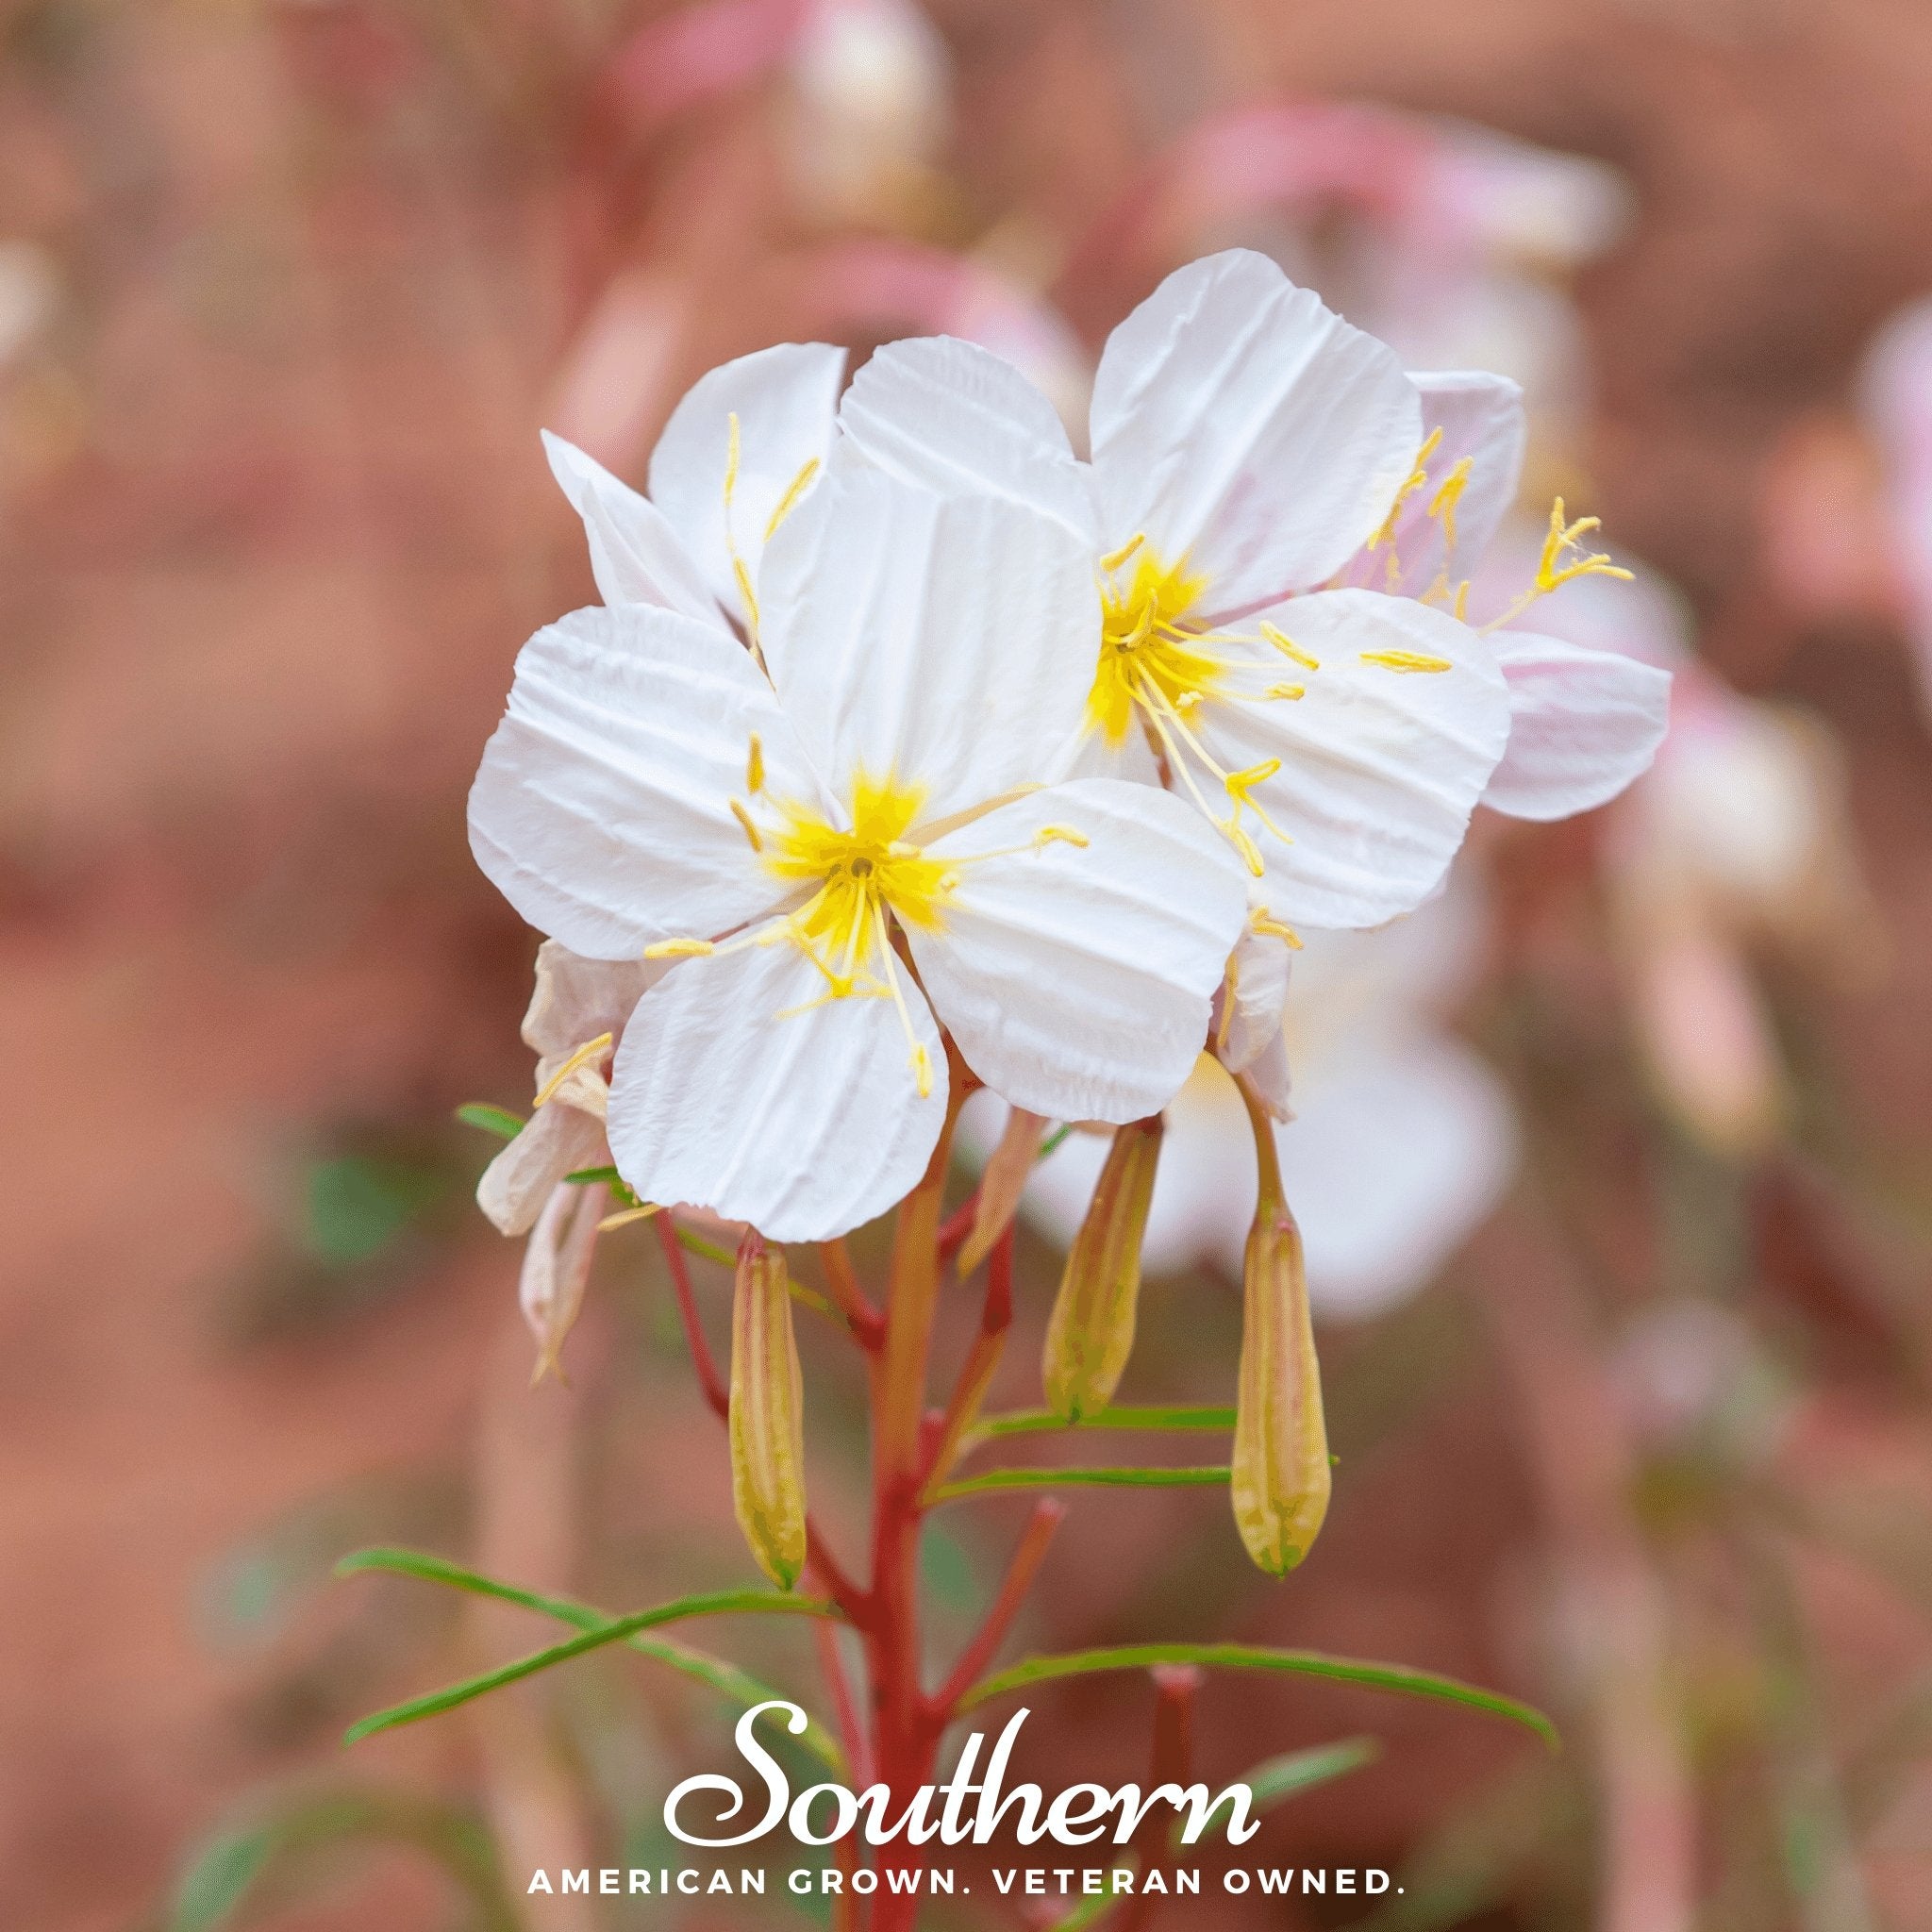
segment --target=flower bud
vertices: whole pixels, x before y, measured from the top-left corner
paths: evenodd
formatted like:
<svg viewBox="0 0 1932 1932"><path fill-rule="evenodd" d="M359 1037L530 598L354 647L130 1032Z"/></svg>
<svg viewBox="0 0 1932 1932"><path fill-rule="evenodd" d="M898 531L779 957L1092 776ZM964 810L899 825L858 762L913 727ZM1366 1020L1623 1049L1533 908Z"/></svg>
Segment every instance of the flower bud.
<svg viewBox="0 0 1932 1932"><path fill-rule="evenodd" d="M764 1573L782 1590L792 1587L808 1554L802 1425L802 1380L793 1329L789 1278L782 1250L768 1247L756 1232L747 1232L739 1251L735 1286L728 1429L735 1515L752 1553Z"/></svg>
<svg viewBox="0 0 1932 1932"><path fill-rule="evenodd" d="M973 1227L960 1250L957 1268L962 1279L973 1273L1009 1225L1039 1155L1047 1122L1043 1116L1013 1107L1002 1135L983 1171L977 1195Z"/></svg>
<svg viewBox="0 0 1932 1932"><path fill-rule="evenodd" d="M1301 1236L1283 1196L1273 1129L1260 1099L1244 1080L1240 1084L1255 1132L1259 1177L1257 1213L1246 1241L1243 1270L1244 1317L1231 1474L1231 1501L1242 1541L1258 1568L1271 1574L1281 1575L1303 1561L1323 1525L1330 1498L1331 1477L1318 1362L1312 1332Z"/></svg>
<svg viewBox="0 0 1932 1932"><path fill-rule="evenodd" d="M1160 1115L1118 1126L1085 1218L1071 1248L1047 1332L1043 1361L1046 1401L1056 1413L1071 1422L1094 1413L1108 1405L1127 1363L1135 1334L1142 1239L1156 1175L1163 1128Z"/></svg>

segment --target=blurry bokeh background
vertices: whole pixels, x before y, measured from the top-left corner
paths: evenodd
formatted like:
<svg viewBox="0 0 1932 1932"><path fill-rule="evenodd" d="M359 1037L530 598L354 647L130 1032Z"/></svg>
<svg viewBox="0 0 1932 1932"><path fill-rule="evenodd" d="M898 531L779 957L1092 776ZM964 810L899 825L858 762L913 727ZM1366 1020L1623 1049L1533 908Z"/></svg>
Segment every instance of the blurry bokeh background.
<svg viewBox="0 0 1932 1932"><path fill-rule="evenodd" d="M1192 1924L1622 1932L1902 1932L1932 1925L1932 11L1908 0L5 0L0 26L0 1022L8 1077L0 1287L0 1921L24 1932L664 1924L619 1902L505 1903L491 1863L658 1862L664 1790L729 1749L724 1723L685 1682L605 1655L513 1699L342 1754L347 1720L536 1641L419 1589L328 1577L355 1545L407 1541L618 1607L744 1576L719 1439L700 1407L648 1230L609 1238L559 1386L530 1392L515 1256L468 1201L490 1145L450 1118L459 1101L528 1104L520 1020L535 942L470 866L461 799L525 634L592 593L577 523L543 468L542 425L634 478L680 390L712 362L777 341L964 333L1020 361L1076 415L1098 342L1167 270L1215 246L1258 246L1421 366L1499 366L1530 391L1529 536L1557 492L1642 574L1559 605L1572 635L1679 663L1677 723L1657 771L1615 808L1553 829L1482 821L1446 900L1396 932L1309 952L1291 1011L1304 1117L1282 1144L1313 1256L1339 1478L1325 1538L1288 1583L1254 1576L1212 1491L1081 1500L1022 1635L1052 1647L1188 1633L1319 1646L1453 1671L1543 1703L1566 1727L1563 1757L1467 1715L1290 1684L1208 1686L1200 1759L1217 1779L1287 1746L1369 1734L1383 1757L1272 1820L1264 1853L1395 1867L1406 1890L1380 1909L1202 1900ZM1221 1145L1228 1097L1206 1081L1177 1107L1129 1400L1227 1400L1239 1325ZM1027 1768L1111 1784L1142 1774L1150 1693L1111 1677L1039 1700ZM852 1365L807 1335L814 1496L855 1550L864 1435ZM940 1517L928 1555L941 1641L966 1629L1015 1525L1010 1503ZM1042 1169L1022 1251L1022 1315L1002 1393L1026 1403L1051 1288L1078 1137ZM691 1906L690 1928L797 1922L784 1898ZM749 1653L778 1681L811 1683L809 1643L754 1631Z"/></svg>

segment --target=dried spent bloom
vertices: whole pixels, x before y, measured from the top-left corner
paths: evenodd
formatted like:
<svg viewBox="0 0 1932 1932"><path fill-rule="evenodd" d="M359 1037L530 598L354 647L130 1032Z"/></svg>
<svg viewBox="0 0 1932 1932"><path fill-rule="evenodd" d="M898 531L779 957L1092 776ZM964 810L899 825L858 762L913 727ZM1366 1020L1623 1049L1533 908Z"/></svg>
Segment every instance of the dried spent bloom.
<svg viewBox="0 0 1932 1932"><path fill-rule="evenodd" d="M1461 372L1410 378L1388 348L1334 315L1260 256L1233 250L1177 271L1109 337L1093 386L1091 463L1079 461L1048 402L997 357L945 338L890 344L858 372L842 405L834 464L862 459L942 488L969 479L1058 519L1082 538L1102 585L1102 643L1086 713L1088 767L1155 780L1191 799L1239 853L1254 880L1254 930L1291 945L1296 926L1370 927L1414 908L1440 886L1479 798L1524 817L1559 817L1609 797L1650 759L1663 728L1667 678L1651 667L1520 632L1517 622L1544 594L1613 565L1583 545L1594 520L1566 520L1559 503L1529 588L1488 624L1470 624L1460 572L1494 530L1517 488L1524 441L1521 391L1506 379Z"/></svg>
<svg viewBox="0 0 1932 1932"><path fill-rule="evenodd" d="M507 717L489 744L470 801L476 859L524 916L586 957L678 961L632 1015L614 1069L608 1130L617 1167L645 1201L702 1205L779 1240L829 1239L885 1210L916 1182L941 1130L948 1076L937 1025L945 1024L974 1074L1014 1104L1058 1118L1133 1120L1157 1110L1187 1076L1244 912L1240 868L1193 811L1157 791L1103 777L1041 785L1069 761L1097 655L1096 592L1084 549L1059 522L990 495L941 497L870 470L830 474L775 523L757 582L758 656L687 614L638 605L581 611L538 633L521 654Z"/></svg>
<svg viewBox="0 0 1932 1932"><path fill-rule="evenodd" d="M1108 1406L1128 1362L1135 1335L1141 1268L1141 1247L1161 1147L1162 1121L1158 1115L1118 1126L1082 1224L1072 1244L1047 1330L1042 1361L1047 1406L1069 1423L1091 1415Z"/></svg>
<svg viewBox="0 0 1932 1932"><path fill-rule="evenodd" d="M808 1556L803 1437L803 1386L791 1315L790 1281L783 1253L749 1232L740 1247L735 1278L728 1430L734 1511L750 1550L761 1569L781 1590L792 1588Z"/></svg>
<svg viewBox="0 0 1932 1932"><path fill-rule="evenodd" d="M1271 1122L1259 1100L1244 1089L1259 1169L1257 1201L1243 1260L1243 1331L1239 1374L1230 1487L1236 1524L1252 1559L1268 1574L1282 1575L1305 1559L1325 1519L1332 1485L1319 1366L1315 1348L1300 1235L1283 1194Z"/></svg>
<svg viewBox="0 0 1932 1932"><path fill-rule="evenodd" d="M533 1386L553 1372L562 1378L560 1353L581 1309L593 1258L599 1224L608 1200L609 1189L600 1181L573 1186L560 1184L553 1188L527 1240L519 1282L519 1306L540 1347L532 1376Z"/></svg>

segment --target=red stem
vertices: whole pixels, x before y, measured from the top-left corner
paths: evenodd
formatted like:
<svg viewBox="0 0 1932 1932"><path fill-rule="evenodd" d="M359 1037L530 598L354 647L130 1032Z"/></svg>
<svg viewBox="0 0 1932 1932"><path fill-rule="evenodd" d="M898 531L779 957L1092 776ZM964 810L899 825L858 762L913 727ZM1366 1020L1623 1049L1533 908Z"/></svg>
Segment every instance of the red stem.
<svg viewBox="0 0 1932 1932"><path fill-rule="evenodd" d="M819 1243L819 1254L832 1299L846 1319L857 1340L869 1353L876 1355L884 1343L885 1318L863 1292L843 1239Z"/></svg>
<svg viewBox="0 0 1932 1932"><path fill-rule="evenodd" d="M977 1186L941 1225L938 1237L938 1254L941 1266L951 1260L964 1243L971 1232L976 1216L979 1191Z"/></svg>
<svg viewBox="0 0 1932 1932"><path fill-rule="evenodd" d="M1010 1224L1002 1233L988 1256L988 1280L980 1328L935 1432L924 1481L926 1489L940 1479L956 1458L959 1441L974 1422L1001 1358L1013 1310L1012 1275L1014 1232Z"/></svg>

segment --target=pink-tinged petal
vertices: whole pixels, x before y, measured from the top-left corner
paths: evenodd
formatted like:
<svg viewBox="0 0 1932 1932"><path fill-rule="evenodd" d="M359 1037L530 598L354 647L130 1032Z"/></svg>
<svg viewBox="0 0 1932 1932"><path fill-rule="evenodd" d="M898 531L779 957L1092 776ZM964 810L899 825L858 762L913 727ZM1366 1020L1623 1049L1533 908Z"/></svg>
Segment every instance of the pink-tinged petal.
<svg viewBox="0 0 1932 1932"><path fill-rule="evenodd" d="M641 1001L620 1047L612 1083L608 1132L615 1164L640 1197L666 1205L690 1204L752 1225L774 1241L833 1239L886 1211L917 1183L937 1141L945 1112L948 1073L937 1028L919 988L902 977L903 1007L884 997L826 998L822 973L797 947L783 941L683 961ZM922 1096L907 1029L925 1051L930 1078Z"/></svg>
<svg viewBox="0 0 1932 1932"><path fill-rule="evenodd" d="M546 431L542 440L554 476L583 521L597 589L606 604L643 603L676 610L696 619L723 625L724 620L699 569L662 513L644 497L573 444Z"/></svg>
<svg viewBox="0 0 1932 1932"><path fill-rule="evenodd" d="M556 1099L538 1110L522 1131L494 1157L479 1180L476 1197L482 1210L502 1234L514 1236L527 1233L568 1174L605 1163L605 1129L602 1119Z"/></svg>
<svg viewBox="0 0 1932 1932"><path fill-rule="evenodd" d="M1616 796L1651 766L1669 726L1671 674L1619 653L1594 650L1532 633L1506 630L1491 635L1509 691L1511 724L1508 745L1483 795L1483 803L1512 817L1550 822L1595 808Z"/></svg>
<svg viewBox="0 0 1932 1932"><path fill-rule="evenodd" d="M767 684L745 651L722 631L669 610L633 605L580 610L536 633L520 655L507 714L489 742L469 800L470 844L480 867L528 923L589 958L634 959L652 942L673 938L716 936L768 909L781 894L730 808L733 796L744 796L751 739L758 736L771 788L779 796L812 798L816 782Z"/></svg>
<svg viewBox="0 0 1932 1932"><path fill-rule="evenodd" d="M1120 543L1140 533L1167 563L1185 558L1207 581L1204 613L1242 609L1325 580L1359 550L1386 518L1422 442L1420 399L1391 351L1335 315L1258 254L1230 250L1179 270L1113 332L1096 375L1091 415L1093 465L1107 541Z"/></svg>

